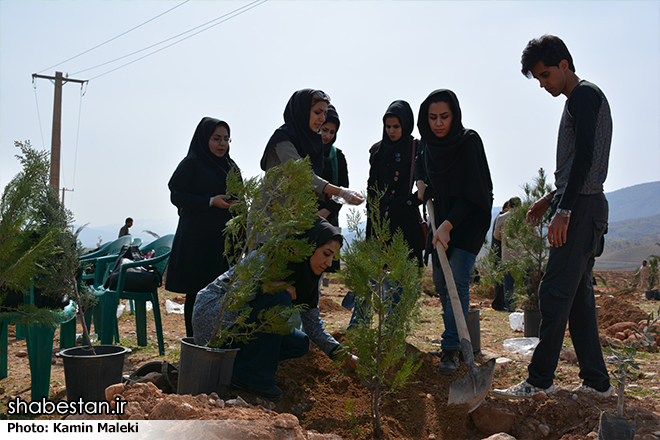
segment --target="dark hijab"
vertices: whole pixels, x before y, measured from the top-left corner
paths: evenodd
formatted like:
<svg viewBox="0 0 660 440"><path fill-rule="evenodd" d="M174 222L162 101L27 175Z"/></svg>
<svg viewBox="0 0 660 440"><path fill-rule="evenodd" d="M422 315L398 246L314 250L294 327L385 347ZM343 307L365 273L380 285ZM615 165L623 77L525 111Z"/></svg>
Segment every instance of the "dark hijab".
<svg viewBox="0 0 660 440"><path fill-rule="evenodd" d="M318 306L318 283L322 275L316 275L312 270L310 264L311 257L302 262L289 264L289 269L294 272L287 279L292 283L296 289L296 299L292 304L306 304L309 310ZM343 237L338 230L325 219L318 217L315 221L314 226L303 234L302 237L307 239L309 243L315 245L315 250L332 240L338 241L341 245L343 242Z"/></svg>
<svg viewBox="0 0 660 440"><path fill-rule="evenodd" d="M236 166L229 156L229 145L226 154L222 157L218 157L211 152L209 146L209 141L217 126L221 126L226 128L229 136L230 134L230 126L224 121L209 117L204 117L200 122L196 129L190 144L189 150L186 157L189 158L197 158L205 162L210 164L219 175L225 175L229 172L230 168Z"/></svg>
<svg viewBox="0 0 660 440"><path fill-rule="evenodd" d="M338 113L334 105L330 104L328 106L326 118L325 123L330 122L336 124L336 132L338 132L340 126L340 122ZM335 132L335 136L326 146L324 143L324 150L326 157L329 149L335 143L337 138L337 134Z"/></svg>
<svg viewBox="0 0 660 440"><path fill-rule="evenodd" d="M302 89L294 93L289 100L284 111L284 124L277 129L269 140L261 160L261 166L262 170L266 171L266 153L270 147L284 141L288 141L292 142L301 158L309 156L313 170L316 175L320 175L323 170L323 143L322 138L319 132L315 132L309 127L310 115L313 97L317 93L327 96L323 92L311 89Z"/></svg>
<svg viewBox="0 0 660 440"><path fill-rule="evenodd" d="M334 144L337 138L337 134L340 124L339 117L335 107L329 103L325 122L333 122L336 126L336 133L332 140L327 144L323 144L324 158L324 168L330 168L331 183L337 184L339 171L338 169L337 150Z"/></svg>
<svg viewBox="0 0 660 440"><path fill-rule="evenodd" d="M406 147L411 143L413 139L411 135L414 127L414 115L410 106L406 101L400 100L396 100L390 104L383 118L383 129L382 138L378 152L378 165L390 161L392 154L401 147ZM402 127L402 136L396 142L392 142L385 128L385 120L390 117L397 117Z"/></svg>
<svg viewBox="0 0 660 440"><path fill-rule="evenodd" d="M462 197L474 203L490 215L492 204L492 184L483 144L478 134L473 130L464 128L462 122L462 114L456 95L451 90L441 89L431 93L420 106L417 125L423 142L425 143L424 166L434 193L439 196L446 197ZM452 125L448 134L442 138L435 136L429 124L428 113L430 105L436 102L447 102L453 115Z"/></svg>

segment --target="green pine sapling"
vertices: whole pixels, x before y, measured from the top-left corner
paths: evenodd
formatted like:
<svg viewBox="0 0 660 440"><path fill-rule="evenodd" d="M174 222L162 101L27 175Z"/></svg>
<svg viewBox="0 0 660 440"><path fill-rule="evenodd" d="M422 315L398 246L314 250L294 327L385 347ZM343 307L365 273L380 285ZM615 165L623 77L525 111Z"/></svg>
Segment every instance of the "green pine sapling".
<svg viewBox="0 0 660 440"><path fill-rule="evenodd" d="M502 246L508 246L516 257L508 261L496 259L493 249L480 261L480 265L486 269L480 274L484 284L491 285L502 281L502 275L509 272L514 280L514 295L515 303L526 309L538 309L538 289L543 271L549 255L549 246L547 240L547 228L550 222L550 208L536 226L526 223L526 213L530 206L550 191L551 187L547 182L545 171L541 168L537 175L531 183L525 183L522 188L524 192L521 205L512 209L502 229Z"/></svg>
<svg viewBox="0 0 660 440"><path fill-rule="evenodd" d="M271 169L262 177L255 177L242 181L239 175L232 170L227 177L227 194L240 200L229 208L234 216L226 225L226 255L234 267L229 286L220 307L217 324L213 332L208 345L215 348L222 348L232 341L246 341L256 332L265 332L285 334L290 331L289 317L301 311L301 306L283 307L274 307L262 313L258 322L246 323L251 310L247 305L253 292L259 288L266 292L282 289L282 281L291 273L287 268L289 262L302 262L311 256L314 251L313 246L298 235L313 227L318 207L311 183L312 173L309 158L292 160ZM222 319L227 311L233 312L239 316L227 323Z"/></svg>
<svg viewBox="0 0 660 440"><path fill-rule="evenodd" d="M351 243L345 243L341 258L346 264L340 275L345 286L354 292L357 306L361 312L356 327L349 329L346 336L347 344L358 357L357 372L368 386L371 394L371 417L375 436L380 436L382 431L381 424L380 405L384 396L401 388L422 363L406 352L406 338L412 333L419 309L418 300L421 289L422 270L418 267L400 229L392 236L389 230L388 219L382 220L378 214L370 217L374 234L367 238L358 226L361 220L359 212L353 208L348 217L348 229L357 235ZM379 213L377 200L368 199L370 213ZM395 296L401 297L397 304Z"/></svg>

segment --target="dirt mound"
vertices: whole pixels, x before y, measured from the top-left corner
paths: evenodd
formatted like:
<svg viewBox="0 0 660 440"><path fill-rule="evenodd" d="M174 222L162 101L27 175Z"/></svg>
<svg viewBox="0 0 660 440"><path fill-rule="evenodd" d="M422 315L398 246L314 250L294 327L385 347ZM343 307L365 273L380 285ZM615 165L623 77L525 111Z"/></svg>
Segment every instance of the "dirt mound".
<svg viewBox="0 0 660 440"><path fill-rule="evenodd" d="M636 300L635 293L629 292L622 292L614 295L603 295L597 299L596 303L600 307L598 311L598 320L599 330L604 330L613 325L620 322L636 322L646 319L647 313L631 303Z"/></svg>
<svg viewBox="0 0 660 440"><path fill-rule="evenodd" d="M319 309L321 314L347 313L351 313L351 311L343 307L336 302L329 298L325 297L321 297L319 301Z"/></svg>

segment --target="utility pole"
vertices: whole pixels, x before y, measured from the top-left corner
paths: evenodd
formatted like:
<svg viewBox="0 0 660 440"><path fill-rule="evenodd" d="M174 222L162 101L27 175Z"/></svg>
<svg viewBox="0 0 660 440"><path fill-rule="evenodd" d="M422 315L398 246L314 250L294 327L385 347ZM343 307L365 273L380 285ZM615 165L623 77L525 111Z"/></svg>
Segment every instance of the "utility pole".
<svg viewBox="0 0 660 440"><path fill-rule="evenodd" d="M35 78L41 78L55 81L54 103L51 148L50 184L59 194L60 160L61 136L61 117L62 95L62 86L67 82L75 82L83 84L88 80L80 80L63 77L62 72L56 72L55 77L35 74L32 74L33 82ZM65 194L63 191L62 199Z"/></svg>
<svg viewBox="0 0 660 440"><path fill-rule="evenodd" d="M64 206L65 192L66 191L74 192L74 189L70 189L63 187L62 188L62 196L61 200L62 206Z"/></svg>

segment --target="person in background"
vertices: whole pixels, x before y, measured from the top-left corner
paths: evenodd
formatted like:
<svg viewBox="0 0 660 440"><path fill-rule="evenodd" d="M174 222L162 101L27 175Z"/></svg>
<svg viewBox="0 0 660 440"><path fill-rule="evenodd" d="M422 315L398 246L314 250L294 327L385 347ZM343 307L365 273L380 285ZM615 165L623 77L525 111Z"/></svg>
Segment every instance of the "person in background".
<svg viewBox="0 0 660 440"><path fill-rule="evenodd" d="M260 163L262 170L266 171L273 167L291 160L309 157L312 168L312 185L320 201L326 195L340 199L352 205L361 205L365 199L358 193L349 189L335 185L322 178L324 167L323 141L320 132L321 127L325 121L330 101L329 96L322 91L311 89L303 89L295 92L288 101L284 113L284 124L277 129L268 141Z"/></svg>
<svg viewBox="0 0 660 440"><path fill-rule="evenodd" d="M509 205L508 199L504 204L501 211L496 217L493 223L493 227L491 241L491 247L492 251L495 255L495 264L499 264L502 259L502 252L501 229L500 225L502 215L508 211ZM500 282L496 282L494 286L494 294L491 306L495 311L508 311L508 309L505 305L503 284Z"/></svg>
<svg viewBox="0 0 660 440"><path fill-rule="evenodd" d="M232 217L229 211L231 201L227 193L226 178L231 169L239 170L237 164L229 157L230 137L230 126L225 122L214 118L206 117L201 120L196 129L186 157L179 163L168 184L171 194L171 201L178 209L179 220L171 251L166 280L166 290L186 294L184 312L187 337L193 337L192 316L195 299L199 290L230 268L224 253L225 236L223 231L227 222Z"/></svg>
<svg viewBox="0 0 660 440"><path fill-rule="evenodd" d="M119 233L118 238L120 238L123 236L130 235L129 228L133 226L133 220L131 217L127 217L129 218L126 218L124 226L121 227Z"/></svg>
<svg viewBox="0 0 660 440"><path fill-rule="evenodd" d="M504 261L512 261L518 259L519 255L508 245L506 235L503 231L507 220L510 216L513 209L521 205L519 197L512 197L506 202L507 210L500 216L498 216L497 222L495 227L494 236L500 237L501 245L501 259ZM504 311L513 311L511 305L513 301L514 283L514 278L508 271L503 274L503 289Z"/></svg>
<svg viewBox="0 0 660 440"><path fill-rule="evenodd" d="M349 183L347 162L342 150L338 148L334 145L337 138L337 134L340 124L338 113L333 105L329 104L325 122L321 127L321 133L323 142L324 160L324 168L321 177L331 184L340 187L348 187ZM342 203L338 203L325 193L319 203L319 215L327 219L334 227L339 227L339 219L338 214L342 207ZM335 259L331 267L325 272L336 272L340 267L340 263L339 259Z"/></svg>
<svg viewBox="0 0 660 440"><path fill-rule="evenodd" d="M269 293L255 290L253 299L247 304L251 309L248 323L259 321L259 313L276 305L306 305L306 310L301 313L302 331L295 328L285 335L262 332L257 332L248 342L232 343L230 348L240 348L235 359L231 383L232 388L245 391L273 401L279 400L284 392L275 384L275 375L281 361L301 357L309 351L311 339L331 360L343 356L342 346L324 329L319 310L319 280L323 272L331 266L334 257L339 251L343 242L343 238L337 229L324 219L319 217L312 228L303 235L308 241L316 246L314 253L305 261L289 264L292 272L284 282L282 290ZM193 315L193 323L195 330L195 344L203 346L207 344L217 323L222 299L227 292L233 272L233 267L199 292ZM226 311L222 320L231 326L240 311ZM348 353L345 358L346 364L353 368L357 366L357 357Z"/></svg>
<svg viewBox="0 0 660 440"><path fill-rule="evenodd" d="M417 141L412 136L414 125L414 115L410 106L406 101L396 100L389 105L382 119L383 125L381 140L370 147L370 165L367 189L369 200L366 231L367 238L375 236L373 217L389 221L389 231L392 236L400 229L411 252L408 258L415 258L420 268L423 264L422 253L425 246L423 237L419 207L421 202L412 190ZM348 328L354 328L365 319L367 307L364 303L357 303L355 307ZM381 295L391 297L394 306L400 301L401 289L386 282ZM376 212L371 204L371 199L377 203Z"/></svg>
<svg viewBox="0 0 660 440"><path fill-rule="evenodd" d="M461 110L456 96L451 90L441 89L433 92L421 103L417 124L421 137L420 146L415 168L415 174L420 200L433 199L435 225L437 229L432 239L433 247L441 246L445 249L459 296L464 318L467 322L469 307L469 286L472 269L477 255L483 244L490 225L493 195L491 177L482 141L477 132L463 127ZM441 342L441 358L437 371L444 375L455 374L459 365L459 351L461 346L445 279L437 254L433 253L433 281L443 307L444 330Z"/></svg>
<svg viewBox="0 0 660 440"><path fill-rule="evenodd" d="M643 260L642 264L639 268L637 272L639 274L640 280L640 289L645 290L649 290L649 269L650 271L648 264L646 260Z"/></svg>
<svg viewBox="0 0 660 440"><path fill-rule="evenodd" d="M523 74L538 80L541 87L554 97L563 95L567 98L559 127L556 157L555 190L536 201L528 210L526 218L528 223L536 225L551 206L555 210L549 225L547 236L551 247L546 268L539 287L539 304L542 317L539 341L528 367L528 379L507 389L493 389L493 397L521 399L530 397L537 392L555 393L554 380L567 324L580 367L579 376L584 383L573 391L589 393L598 397L611 397L614 393L603 356L599 337L596 307L591 276L596 257L602 254L608 219L608 202L602 190L607 174L612 133L612 122L609 104L603 92L596 85L581 79L576 75L572 57L563 41L554 35L545 35L541 38L530 40L523 52L521 60Z"/></svg>

